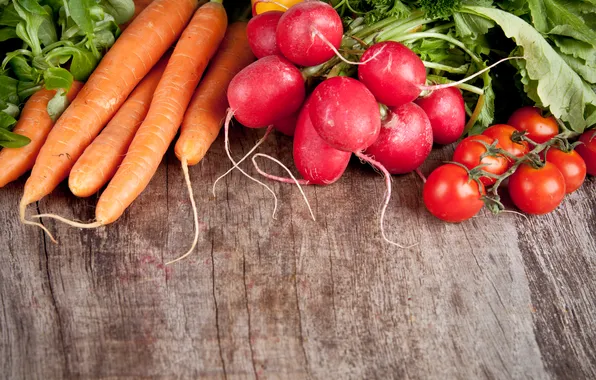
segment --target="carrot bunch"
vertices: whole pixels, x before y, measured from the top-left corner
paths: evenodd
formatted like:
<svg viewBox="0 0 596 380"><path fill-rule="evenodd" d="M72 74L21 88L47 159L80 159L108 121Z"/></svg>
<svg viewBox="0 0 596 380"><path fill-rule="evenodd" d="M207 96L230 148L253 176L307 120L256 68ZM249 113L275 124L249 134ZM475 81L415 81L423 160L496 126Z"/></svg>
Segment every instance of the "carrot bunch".
<svg viewBox="0 0 596 380"><path fill-rule="evenodd" d="M238 22L228 26L227 14L220 0L213 0L202 5L200 0L154 0L130 23L75 97L76 85L68 96L75 98L56 123L47 119L26 152L1 151L0 162L6 155L18 156L22 162L14 172L0 177L0 187L32 168L20 204L21 222L43 228L53 238L44 226L26 219L26 207L52 192L58 184L68 177L70 190L80 198L92 195L108 184L98 200L94 222L86 224L74 222L53 214L33 215L34 218L50 217L80 228L95 228L115 222L148 185L180 127L181 131L175 151L180 160L193 206L195 221L195 237L191 248L183 257L191 253L198 240L198 217L187 166L197 164L203 157L219 133L228 106L225 90L235 74L254 60L246 36L246 23ZM23 115L34 112L34 108L43 108L53 94L40 94L32 97ZM173 51L167 52L175 44Z"/></svg>

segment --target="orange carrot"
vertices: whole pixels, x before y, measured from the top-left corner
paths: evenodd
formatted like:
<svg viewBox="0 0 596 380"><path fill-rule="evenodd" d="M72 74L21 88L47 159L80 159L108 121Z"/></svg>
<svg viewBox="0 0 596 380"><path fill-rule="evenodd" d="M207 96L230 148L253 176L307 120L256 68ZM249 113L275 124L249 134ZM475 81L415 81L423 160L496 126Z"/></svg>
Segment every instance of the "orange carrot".
<svg viewBox="0 0 596 380"><path fill-rule="evenodd" d="M69 174L70 170L78 158L120 107L134 88L156 63L181 33L198 5L197 0L155 0L131 24L103 58L76 99L58 121L52 130L40 152L24 191L20 206L21 220L25 219L25 209L27 205L40 199L51 192Z"/></svg>
<svg viewBox="0 0 596 380"><path fill-rule="evenodd" d="M230 25L219 49L204 77L195 92L183 119L180 136L175 147L175 152L181 163L189 192L194 214L195 228L195 234L192 246L185 255L167 264L183 259L193 251L198 241L198 217L188 171L188 165L195 165L202 159L218 135L224 120L228 106L226 90L230 82L237 73L252 62L255 58L248 43L245 22L238 22Z"/></svg>
<svg viewBox="0 0 596 380"><path fill-rule="evenodd" d="M69 186L74 195L80 197L88 197L95 193L113 177L123 159L126 152L137 131L147 114L153 95L168 62L169 54L166 54L134 90L123 105L99 135L87 148L75 164L69 176Z"/></svg>
<svg viewBox="0 0 596 380"><path fill-rule="evenodd" d="M224 120L228 106L226 90L230 82L235 75L255 59L248 43L246 32L246 23L238 22L230 25L218 52L195 93L184 116L180 136L175 147L176 156L181 160L185 158L189 166L197 164L204 156L218 135Z"/></svg>
<svg viewBox="0 0 596 380"><path fill-rule="evenodd" d="M179 128L185 111L200 79L209 61L216 51L224 36L227 24L227 16L221 0L212 0L197 11L178 42L155 92L147 116L136 134L120 167L99 200L96 209L96 222L87 224L73 222L52 214L37 215L36 217L51 217L80 228L94 228L114 222L146 187L155 173L162 159Z"/></svg>
<svg viewBox="0 0 596 380"><path fill-rule="evenodd" d="M56 90L50 90L42 89L31 96L26 103L13 132L27 137L32 141L27 145L20 148L5 148L0 151L0 165L3 169L0 173L0 188L11 182L17 179L33 167L37 156L49 133L55 123L48 113L47 108L49 101L56 95ZM84 84L75 80L67 94L68 101L72 102Z"/></svg>

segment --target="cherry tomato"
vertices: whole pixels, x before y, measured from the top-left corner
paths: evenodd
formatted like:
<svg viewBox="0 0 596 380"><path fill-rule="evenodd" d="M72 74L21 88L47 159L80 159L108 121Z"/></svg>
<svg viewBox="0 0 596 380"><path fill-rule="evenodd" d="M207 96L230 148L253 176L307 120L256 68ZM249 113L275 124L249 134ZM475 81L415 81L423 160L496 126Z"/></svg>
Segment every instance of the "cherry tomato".
<svg viewBox="0 0 596 380"><path fill-rule="evenodd" d="M546 152L546 161L550 162L556 166L562 174L565 180L566 192L568 195L578 189L584 182L586 175L586 164L582 157L575 151L565 152L556 148L552 147Z"/></svg>
<svg viewBox="0 0 596 380"><path fill-rule="evenodd" d="M551 139L559 133L559 128L556 119L552 116L547 118L543 117L540 109L536 107L526 106L515 111L510 117L507 124L512 126L520 131L527 131L527 137L538 143L543 143Z"/></svg>
<svg viewBox="0 0 596 380"><path fill-rule="evenodd" d="M280 11L284 12L288 9L274 3L263 2L259 2L255 8L254 4L258 2L258 0L251 0L251 4L253 7L253 16L269 11L275 10L276 11ZM303 1L304 0L276 0L275 2L283 5L288 8L294 5ZM256 8L256 14L254 11Z"/></svg>
<svg viewBox="0 0 596 380"><path fill-rule="evenodd" d="M498 175L503 174L508 168L508 160L503 156L487 156L481 159L480 160L481 155L487 152L486 148L480 141L482 141L489 145L493 143L494 139L484 135L473 135L475 136L470 136L461 141L456 148L453 155L453 161L463 164L469 169L472 169L480 164L484 164L488 165L481 169L486 172ZM488 177L481 177L480 180L486 187L495 183L496 179ZM496 147L500 147L499 143Z"/></svg>
<svg viewBox="0 0 596 380"><path fill-rule="evenodd" d="M563 175L555 165L547 161L542 168L534 168L530 164L524 163L520 165L513 175L509 176L509 183L508 187L509 193L514 204L522 211L526 213L539 215L548 213L554 210L562 201L565 195L565 179Z"/></svg>
<svg viewBox="0 0 596 380"><path fill-rule="evenodd" d="M585 132L580 136L579 141L584 142L576 147L576 151L581 155L585 162L587 169L587 173L591 175L596 176L596 130L590 130Z"/></svg>
<svg viewBox="0 0 596 380"><path fill-rule="evenodd" d="M527 154L530 150L528 142L523 141L520 143L513 142L511 138L513 133L517 131L514 127L504 124L497 124L490 127L481 134L497 140L502 149L513 155L517 157L522 157ZM512 165L514 161L510 160L509 164Z"/></svg>
<svg viewBox="0 0 596 380"><path fill-rule="evenodd" d="M423 199L426 206L430 213L442 220L449 222L460 222L469 219L478 213L484 204L481 198L485 193L484 186L469 178L468 172L464 168L454 164L446 164L439 167L431 173L426 182L423 189Z"/></svg>

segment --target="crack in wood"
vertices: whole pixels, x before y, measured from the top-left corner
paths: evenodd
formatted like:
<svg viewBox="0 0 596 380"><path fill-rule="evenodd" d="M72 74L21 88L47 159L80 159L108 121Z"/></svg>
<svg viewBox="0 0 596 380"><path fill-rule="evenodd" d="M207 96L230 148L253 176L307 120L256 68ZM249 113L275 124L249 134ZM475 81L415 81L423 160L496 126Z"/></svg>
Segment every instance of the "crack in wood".
<svg viewBox="0 0 596 380"><path fill-rule="evenodd" d="M62 354L64 361L64 371L68 376L70 373L70 365L67 350L67 346L64 335L62 318L55 293L49 263L49 254L47 246L47 241L44 231L39 231L42 241L43 250L46 262L45 263L45 272L47 279L53 308L56 315L58 326L58 333L61 342ZM39 202L36 202L36 206L38 214L41 214ZM40 222L43 226L43 222L41 219Z"/></svg>
<svg viewBox="0 0 596 380"><path fill-rule="evenodd" d="M245 306L247 314L248 343L251 357L251 361L254 374L256 379L259 379L258 373L256 369L255 357L254 352L252 338L251 316L249 304L247 287L246 274L246 260L245 256L244 251L242 256L243 260L242 264L243 278L244 291L245 299Z"/></svg>
<svg viewBox="0 0 596 380"><path fill-rule="evenodd" d="M225 361L223 355L222 345L221 340L219 321L219 312L216 294L215 285L215 276L214 253L214 241L212 237L211 244L211 253L210 251L211 256L212 272L212 294L214 303L215 311L215 324L219 354L220 360L221 360L224 379L227 379L227 375Z"/></svg>

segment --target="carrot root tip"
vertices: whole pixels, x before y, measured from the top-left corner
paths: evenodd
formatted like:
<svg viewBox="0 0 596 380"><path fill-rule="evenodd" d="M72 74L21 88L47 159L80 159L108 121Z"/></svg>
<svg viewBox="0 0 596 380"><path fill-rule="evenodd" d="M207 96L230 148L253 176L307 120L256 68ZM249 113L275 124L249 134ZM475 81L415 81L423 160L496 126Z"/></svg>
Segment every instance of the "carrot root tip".
<svg viewBox="0 0 596 380"><path fill-rule="evenodd" d="M49 218L57 220L63 223L73 227L85 229L89 229L98 228L104 226L103 222L84 223L76 222L54 214L39 214L37 215L33 215L32 218L40 219L41 218Z"/></svg>
<svg viewBox="0 0 596 380"><path fill-rule="evenodd" d="M57 241L52 234L43 224L27 220L26 217L26 209L29 204L31 204L24 200L22 200L19 206L19 215L21 223L25 225L28 225L37 227L43 230L45 233L55 245L59 243Z"/></svg>
<svg viewBox="0 0 596 380"><path fill-rule="evenodd" d="M164 265L169 265L182 260L187 257L193 252L196 247L198 242L199 232L198 213L191 182L188 169L188 164L186 158L182 158L181 163L182 169L187 187L188 191L193 212L194 220L194 230L195 230L193 242L189 250L183 255L176 259L169 261Z"/></svg>

